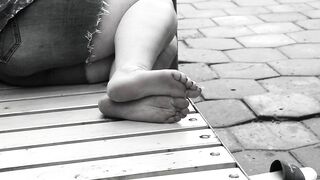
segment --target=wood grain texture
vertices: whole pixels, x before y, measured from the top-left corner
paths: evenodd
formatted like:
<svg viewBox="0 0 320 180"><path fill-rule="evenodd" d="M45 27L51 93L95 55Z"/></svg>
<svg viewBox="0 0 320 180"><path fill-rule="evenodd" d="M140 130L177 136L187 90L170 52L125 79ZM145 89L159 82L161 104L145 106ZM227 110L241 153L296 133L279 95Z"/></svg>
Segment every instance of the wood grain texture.
<svg viewBox="0 0 320 180"><path fill-rule="evenodd" d="M4 90L0 91L0 102L21 100L34 99L52 97L57 97L74 95L83 94L102 92L106 92L106 84L104 83L104 84L87 85L83 85L61 86L51 86L47 87L25 88L20 88L16 89Z"/></svg>
<svg viewBox="0 0 320 180"><path fill-rule="evenodd" d="M0 117L0 133L18 131L32 130L36 129L47 128L77 125L95 123L113 121L112 119L104 118L100 111L96 108L90 108L88 109L72 110L66 111L50 112L46 113L32 114L12 116L4 117Z"/></svg>
<svg viewBox="0 0 320 180"><path fill-rule="evenodd" d="M178 174L162 176L153 177L143 178L139 179L142 180L189 180L193 180L197 179L202 180L233 180L229 177L239 177L237 178L233 178L233 179L238 180L248 180L248 179L242 172L239 168L229 168L225 169L221 169L217 170L205 171L195 172ZM267 179L270 180L272 179Z"/></svg>
<svg viewBox="0 0 320 180"><path fill-rule="evenodd" d="M97 104L98 100L106 93L99 93L95 94L88 94L71 96L59 97L50 98L36 99L17 101L8 102L4 102L0 103L0 116L16 115L29 114L31 113L48 112L66 110L86 108L95 107L97 107Z"/></svg>
<svg viewBox="0 0 320 180"><path fill-rule="evenodd" d="M199 114L190 114L185 118L178 123L168 124L162 124L148 123L128 121L122 121L110 122L95 124L89 124L74 126L61 127L57 128L41 129L27 131L4 133L0 133L0 137L1 141L0 146L0 151L11 149L24 148L28 148L38 146L52 145L56 144L65 143L71 143L85 141L89 141L103 139L107 139L142 135L177 131L180 131L192 129L204 129L208 128L207 125L200 116ZM190 121L189 118L197 118L197 121Z"/></svg>
<svg viewBox="0 0 320 180"><path fill-rule="evenodd" d="M157 134L142 136L123 138L105 140L77 143L53 146L34 148L20 150L6 151L0 153L0 171L26 168L44 166L44 165L61 164L83 161L102 159L106 159L136 155L164 152L171 152L186 149L192 149L204 147L212 147L222 145L216 137L214 133L209 128L204 130L197 130L181 132L174 132L162 134Z"/></svg>
<svg viewBox="0 0 320 180"><path fill-rule="evenodd" d="M52 179L56 180L75 179L101 179L115 177L123 177L121 179L145 177L159 175L164 175L178 173L183 173L193 171L207 170L229 168L235 168L236 165L233 159L224 147L214 147L210 148L206 148L173 152L161 153L145 155L102 160L77 163L45 167L5 172L0 173L0 179L28 179L32 180L45 179L45 180ZM212 152L220 155L218 156L211 156Z"/></svg>

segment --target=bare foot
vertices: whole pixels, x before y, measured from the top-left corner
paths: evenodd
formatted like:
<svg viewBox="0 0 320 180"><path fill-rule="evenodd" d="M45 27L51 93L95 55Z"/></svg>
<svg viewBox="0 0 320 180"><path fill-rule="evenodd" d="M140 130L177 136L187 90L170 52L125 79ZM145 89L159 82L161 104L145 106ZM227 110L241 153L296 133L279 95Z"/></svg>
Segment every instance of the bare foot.
<svg viewBox="0 0 320 180"><path fill-rule="evenodd" d="M201 92L200 88L184 74L176 70L153 70L151 71L138 68L139 69L130 69L120 70L116 72L108 83L107 92L110 98L114 101L118 102L122 102L134 100L153 95L160 96L185 97L188 95L193 98L199 96ZM188 90L192 93L187 93Z"/></svg>
<svg viewBox="0 0 320 180"><path fill-rule="evenodd" d="M182 98L174 98L167 96L152 96L137 100L123 103L119 102L114 102L107 95L99 101L99 109L105 116L118 118L136 121L150 122L161 123L174 123L179 121L186 116L189 112L188 107L189 103L186 99Z"/></svg>

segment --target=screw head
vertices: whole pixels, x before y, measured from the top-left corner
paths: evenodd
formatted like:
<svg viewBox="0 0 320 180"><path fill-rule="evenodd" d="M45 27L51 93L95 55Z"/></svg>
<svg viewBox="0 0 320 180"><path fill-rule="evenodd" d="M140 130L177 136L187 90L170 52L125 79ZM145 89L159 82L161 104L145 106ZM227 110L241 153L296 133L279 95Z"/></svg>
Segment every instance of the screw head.
<svg viewBox="0 0 320 180"><path fill-rule="evenodd" d="M197 121L197 118L189 118L189 121Z"/></svg>
<svg viewBox="0 0 320 180"><path fill-rule="evenodd" d="M220 156L220 152L211 152L210 155L213 156Z"/></svg>
<svg viewBox="0 0 320 180"><path fill-rule="evenodd" d="M229 177L231 178L235 178L233 179L238 178L239 178L239 175L237 174L230 174Z"/></svg>
<svg viewBox="0 0 320 180"><path fill-rule="evenodd" d="M210 135L201 135L200 138L204 139L208 139L212 136Z"/></svg>

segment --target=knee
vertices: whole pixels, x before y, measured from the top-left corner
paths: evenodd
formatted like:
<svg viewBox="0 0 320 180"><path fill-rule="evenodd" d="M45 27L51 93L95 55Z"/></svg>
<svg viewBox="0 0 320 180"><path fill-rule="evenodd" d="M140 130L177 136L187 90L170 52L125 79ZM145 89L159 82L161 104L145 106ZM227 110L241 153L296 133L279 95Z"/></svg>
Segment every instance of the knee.
<svg viewBox="0 0 320 180"><path fill-rule="evenodd" d="M177 18L176 14L172 0L139 0L139 2L141 2L143 1L148 9L145 9L157 13L158 13L158 17L161 18L162 21L166 22L170 29L171 31L172 29L174 33L175 32L177 28Z"/></svg>
<svg viewBox="0 0 320 180"><path fill-rule="evenodd" d="M168 30L170 37L169 39L172 40L176 33L177 27L177 17L172 0L160 0L162 1L157 0L153 0L153 5L157 8L159 13L162 15L159 15L163 18L167 25ZM152 0L148 0L150 1Z"/></svg>

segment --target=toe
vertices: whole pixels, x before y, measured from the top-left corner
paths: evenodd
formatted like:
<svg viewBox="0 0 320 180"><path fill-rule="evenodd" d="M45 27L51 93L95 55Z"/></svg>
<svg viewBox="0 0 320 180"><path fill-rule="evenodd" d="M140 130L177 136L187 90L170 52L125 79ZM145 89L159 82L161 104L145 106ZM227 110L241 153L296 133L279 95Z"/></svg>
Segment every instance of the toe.
<svg viewBox="0 0 320 180"><path fill-rule="evenodd" d="M186 116L186 115L180 112L179 115L181 119L185 118Z"/></svg>
<svg viewBox="0 0 320 180"><path fill-rule="evenodd" d="M179 122L181 119L180 115L176 115L175 118L175 122Z"/></svg>
<svg viewBox="0 0 320 180"><path fill-rule="evenodd" d="M165 121L163 122L166 123L175 123L176 121L176 119L174 115L173 117L171 117Z"/></svg>
<svg viewBox="0 0 320 180"><path fill-rule="evenodd" d="M182 118L185 118L189 113L190 112L188 108L186 108L180 111L180 112L184 117Z"/></svg>
<svg viewBox="0 0 320 180"><path fill-rule="evenodd" d="M192 81L192 85L189 89L193 90L197 90L199 88L196 82L194 81Z"/></svg>
<svg viewBox="0 0 320 180"><path fill-rule="evenodd" d="M189 101L187 99L183 98L175 98L173 101L173 105L175 108L182 109L187 108L189 105Z"/></svg>
<svg viewBox="0 0 320 180"><path fill-rule="evenodd" d="M193 87L194 85L194 81L193 81L189 78L187 76L187 82L185 84L186 88L188 89L195 88Z"/></svg>
<svg viewBox="0 0 320 180"><path fill-rule="evenodd" d="M187 76L183 73L179 71L176 70L172 72L172 74L173 78L177 81L179 81L184 84L187 82Z"/></svg>
<svg viewBox="0 0 320 180"><path fill-rule="evenodd" d="M180 81L182 77L182 73L176 70L172 71L172 76L176 81Z"/></svg>
<svg viewBox="0 0 320 180"><path fill-rule="evenodd" d="M201 95L201 94L200 90L187 90L186 95L186 96L191 98L195 98Z"/></svg>
<svg viewBox="0 0 320 180"><path fill-rule="evenodd" d="M188 83L188 79L187 75L186 75L183 73L181 73L181 77L180 82L181 82L186 85L187 81Z"/></svg>

